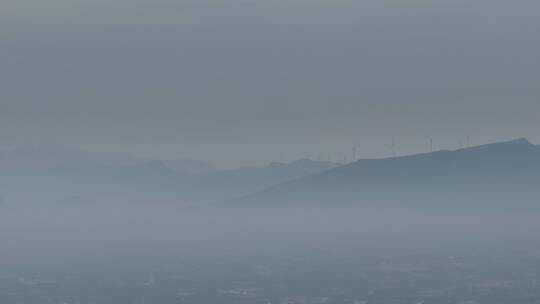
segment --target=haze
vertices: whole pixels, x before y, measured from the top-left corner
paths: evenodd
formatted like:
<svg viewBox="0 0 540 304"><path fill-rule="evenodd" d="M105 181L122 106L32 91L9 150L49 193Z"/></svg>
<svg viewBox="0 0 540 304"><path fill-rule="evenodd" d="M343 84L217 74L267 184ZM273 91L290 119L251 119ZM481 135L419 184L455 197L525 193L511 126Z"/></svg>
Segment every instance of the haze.
<svg viewBox="0 0 540 304"><path fill-rule="evenodd" d="M400 155L428 151L428 137L433 137L437 148L459 148L469 135L472 142L478 144L525 136L539 142L537 113L540 109L538 85L540 44L537 38L540 22L536 14L540 5L534 1L520 0L510 2L497 0L449 1L238 1L193 0L179 1L103 1L3 1L0 5L0 106L0 138L3 146L8 147L46 142L58 142L103 152L129 153L156 158L191 157L213 162L224 167L292 160L306 157L339 160L350 155L351 145L358 144L361 157L390 156L391 139L395 139Z"/></svg>
<svg viewBox="0 0 540 304"><path fill-rule="evenodd" d="M529 0L101 0L0 0L0 301L4 304L535 304L540 303L540 204L540 119L540 2Z"/></svg>

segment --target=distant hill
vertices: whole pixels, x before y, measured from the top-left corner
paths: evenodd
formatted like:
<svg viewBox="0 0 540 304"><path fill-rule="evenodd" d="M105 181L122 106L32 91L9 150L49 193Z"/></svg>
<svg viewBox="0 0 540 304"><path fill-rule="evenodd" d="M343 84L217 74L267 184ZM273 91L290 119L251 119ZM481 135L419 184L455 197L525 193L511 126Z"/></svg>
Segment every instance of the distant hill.
<svg viewBox="0 0 540 304"><path fill-rule="evenodd" d="M0 169L24 168L28 169L51 168L68 164L77 163L93 163L103 165L114 165L118 166L125 165L135 165L140 163L153 161L150 159L128 155L114 155L92 152L77 148L55 143L40 143L40 144L17 147L12 149L7 149L0 151ZM204 173L211 172L216 170L213 165L207 162L188 158L181 158L162 160L166 166L179 172L192 173Z"/></svg>
<svg viewBox="0 0 540 304"><path fill-rule="evenodd" d="M200 175L198 179L191 185L191 192L197 200L210 201L221 201L240 197L288 181L318 173L337 167L341 164L331 162L303 159L288 163L271 163L264 167L249 167L236 169L216 171Z"/></svg>
<svg viewBox="0 0 540 304"><path fill-rule="evenodd" d="M26 168L22 167L4 169L0 169L0 189L7 203L14 204L52 204L60 202L104 201L114 198L130 201L149 199L151 201L176 199L181 190L178 186L190 180L191 175L178 172L167 167L161 161L150 161L132 165L114 165L90 162L68 163L50 168Z"/></svg>
<svg viewBox="0 0 540 304"><path fill-rule="evenodd" d="M9 154L4 159L17 159L21 162L6 162L6 166L0 167L0 192L8 203L45 204L79 202L132 201L152 203L162 201L185 203L197 203L219 201L240 197L290 180L320 172L336 167L335 163L304 160L287 163L274 163L264 167L243 168L232 170L212 171L200 163L196 168L203 172L187 172L178 170L165 161L137 161L125 163L102 160L76 150L67 149L62 146L41 146L28 150L20 156ZM59 152L56 157L54 151Z"/></svg>
<svg viewBox="0 0 540 304"><path fill-rule="evenodd" d="M540 198L540 148L524 139L510 141L451 151L443 151L384 159L362 160L323 172L284 183L242 198L241 202L319 202L329 204L340 202L377 202L381 201L394 202L408 201L425 202L477 202L483 200L513 202L518 198L522 201L534 202Z"/></svg>

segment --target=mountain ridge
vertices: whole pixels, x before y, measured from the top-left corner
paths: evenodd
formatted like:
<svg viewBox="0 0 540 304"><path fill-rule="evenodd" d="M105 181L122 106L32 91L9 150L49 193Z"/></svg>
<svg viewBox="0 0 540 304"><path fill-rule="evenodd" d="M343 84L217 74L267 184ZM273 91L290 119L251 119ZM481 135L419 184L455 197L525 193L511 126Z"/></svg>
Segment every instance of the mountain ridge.
<svg viewBox="0 0 540 304"><path fill-rule="evenodd" d="M265 190L241 198L237 201L315 201L324 199L332 201L393 200L407 200L448 199L463 200L486 199L494 196L498 193L503 196L519 192L531 194L540 194L535 185L540 185L540 148L524 138L514 140L483 145L455 150L442 150L426 153L378 159L364 159L323 172L280 184Z"/></svg>

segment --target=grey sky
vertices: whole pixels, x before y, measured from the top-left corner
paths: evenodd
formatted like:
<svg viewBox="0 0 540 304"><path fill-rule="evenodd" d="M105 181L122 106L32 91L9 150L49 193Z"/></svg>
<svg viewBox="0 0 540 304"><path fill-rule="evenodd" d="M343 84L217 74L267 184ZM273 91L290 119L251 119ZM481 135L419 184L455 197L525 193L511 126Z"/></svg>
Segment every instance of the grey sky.
<svg viewBox="0 0 540 304"><path fill-rule="evenodd" d="M468 0L387 0L288 1L254 0L151 0L4 0L0 4L0 139L5 147L43 141L61 142L100 151L111 151L166 158L191 156L228 166L318 156L342 159L357 142L361 156L368 157L389 155L391 138L395 136L400 154L427 150L427 137L434 137L438 148L456 148L469 134L475 143L526 136L540 143L540 57L540 3L536 1Z"/></svg>

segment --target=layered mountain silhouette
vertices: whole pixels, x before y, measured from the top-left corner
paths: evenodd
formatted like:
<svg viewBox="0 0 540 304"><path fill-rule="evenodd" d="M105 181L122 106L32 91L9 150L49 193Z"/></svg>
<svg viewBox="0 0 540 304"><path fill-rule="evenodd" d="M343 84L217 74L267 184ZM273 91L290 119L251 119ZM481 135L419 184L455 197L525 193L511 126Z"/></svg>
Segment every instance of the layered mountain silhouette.
<svg viewBox="0 0 540 304"><path fill-rule="evenodd" d="M4 166L0 166L0 194L6 202L63 202L116 200L150 202L164 200L176 202L202 203L219 201L256 203L261 201L268 204L294 202L302 202L331 204L345 202L400 202L409 201L433 204L440 202L455 204L465 202L483 202L526 203L534 204L540 196L540 148L523 138L511 141L449 151L443 151L383 159L364 159L345 165L304 159L289 163L273 163L267 166L194 173L176 170L163 161L143 161L133 160L117 162L75 150L67 150L60 146L41 146L33 149L19 150L19 155L3 154Z"/></svg>
<svg viewBox="0 0 540 304"><path fill-rule="evenodd" d="M514 202L518 199L522 202L534 203L540 196L540 147L532 144L525 138L511 141L485 145L452 151L448 150L393 158L361 160L320 173L290 181L242 198L240 202L318 202L330 204L337 202L400 202L405 201L428 202L480 202L486 200L493 202Z"/></svg>
<svg viewBox="0 0 540 304"><path fill-rule="evenodd" d="M162 201L196 203L203 203L230 199L250 194L283 182L324 171L339 166L335 163L306 160L301 160L289 163L273 163L264 167L249 167L230 170L215 170L201 162L195 162L186 167L186 159L180 162L153 160L144 160L133 158L116 158L100 156L80 150L54 144L43 144L6 151L0 155L0 194L8 203L19 203L45 204L84 202L136 201L150 203Z"/></svg>
<svg viewBox="0 0 540 304"><path fill-rule="evenodd" d="M332 169L337 167L341 164L325 161L318 161L307 159L302 159L288 163L272 163L263 167L249 167L227 170L222 170L199 175L185 190L185 194L197 201L203 201L207 202L228 200L234 198L236 198L260 191L275 185Z"/></svg>
<svg viewBox="0 0 540 304"><path fill-rule="evenodd" d="M152 161L152 159L141 158L128 155L112 155L96 153L77 148L70 147L62 144L52 143L39 143L41 144L23 146L7 150L0 151L0 169L19 169L23 168L30 169L39 169L52 168L68 164L78 163L107 165L116 166L135 165ZM176 171L187 173L204 173L216 171L212 164L207 162L188 158L178 158L176 159L168 159L162 161L166 166Z"/></svg>

